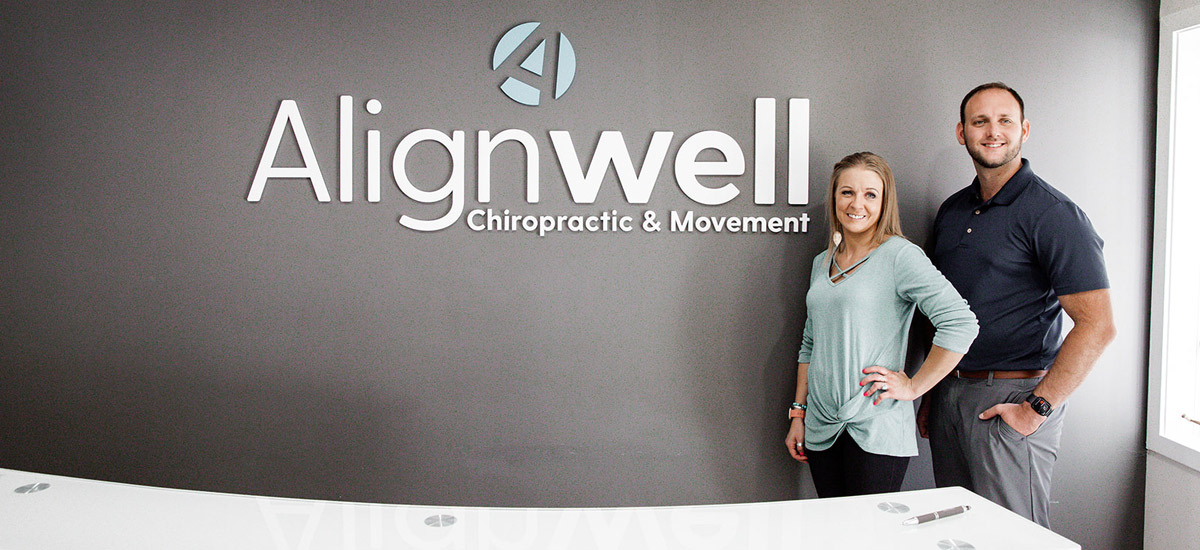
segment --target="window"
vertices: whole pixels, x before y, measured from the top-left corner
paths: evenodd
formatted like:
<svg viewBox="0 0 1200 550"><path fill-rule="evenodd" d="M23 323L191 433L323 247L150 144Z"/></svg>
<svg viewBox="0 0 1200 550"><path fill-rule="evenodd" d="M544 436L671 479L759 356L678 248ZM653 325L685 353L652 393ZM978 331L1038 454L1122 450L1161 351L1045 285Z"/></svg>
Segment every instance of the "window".
<svg viewBox="0 0 1200 550"><path fill-rule="evenodd" d="M1152 450L1200 471L1200 10L1199 6L1163 17L1161 26L1154 240L1152 283L1149 404L1147 446Z"/></svg>

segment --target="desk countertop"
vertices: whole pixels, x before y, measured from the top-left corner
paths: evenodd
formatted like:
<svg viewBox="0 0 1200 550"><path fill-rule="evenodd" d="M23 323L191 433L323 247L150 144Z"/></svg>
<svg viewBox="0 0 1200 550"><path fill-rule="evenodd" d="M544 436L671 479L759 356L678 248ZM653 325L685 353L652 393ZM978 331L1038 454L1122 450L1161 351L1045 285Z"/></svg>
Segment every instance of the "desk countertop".
<svg viewBox="0 0 1200 550"><path fill-rule="evenodd" d="M269 550L364 549L461 550L470 549L628 549L641 548L693 550L800 549L906 549L921 550L1037 548L1041 550L1080 549L1076 544L960 487L946 488L844 498L719 505L613 508L486 508L330 502L156 488L0 469L0 550L19 550L168 548L173 549L260 549ZM960 505L970 505L970 512L915 526L901 525L905 518Z"/></svg>

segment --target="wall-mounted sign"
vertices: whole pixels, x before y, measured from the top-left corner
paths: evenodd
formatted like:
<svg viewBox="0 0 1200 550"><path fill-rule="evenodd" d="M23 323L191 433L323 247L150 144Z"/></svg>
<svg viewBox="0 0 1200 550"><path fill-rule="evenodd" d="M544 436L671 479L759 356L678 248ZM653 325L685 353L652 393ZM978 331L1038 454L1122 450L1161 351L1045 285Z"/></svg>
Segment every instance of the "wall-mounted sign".
<svg viewBox="0 0 1200 550"><path fill-rule="evenodd" d="M634 165L624 133L618 130L602 130L590 159L581 159L570 131L554 130L538 136L525 130L477 131L468 142L467 132L420 128L404 134L391 152L391 180L405 197L421 204L448 204L444 215L430 219L401 214L398 222L405 228L423 232L443 230L463 220L470 231L526 232L544 236L549 233L708 232L762 233L807 233L808 213L785 217L698 215L691 211L672 211L662 214L652 209L641 209L636 216L612 210L586 216L548 213L532 209L527 212L481 208L465 213L468 179L465 168L470 153L478 169L473 179L478 203L485 205L491 201L492 154L500 144L513 143L525 150L525 203L532 205L540 203L541 149L550 146L574 205L593 204L610 165L627 203L633 208L648 205L676 136L674 131L652 131L640 166ZM733 202L742 193L728 178L743 176L747 173L746 151L730 134L717 130L704 130L683 138L670 162L673 179L682 193L698 205L717 206ZM297 101L288 98L280 101L246 199L258 203L271 180L308 180L319 203L332 200ZM753 166L753 203L759 206L776 204L777 101L773 98L757 98L754 103ZM787 205L808 205L809 100L791 97L787 107ZM521 51L519 67L538 77L545 74L546 39L530 38L540 23L532 22L515 26L504 34L491 54L493 70L508 66L505 62ZM358 109L352 95L341 95L338 108L338 195L341 203L354 202L354 118ZM414 145L430 143L443 148L450 157L450 175L431 191L414 185L405 165ZM366 130L366 201L380 203L383 160L380 130ZM576 69L575 51L563 34L557 34L554 99L560 98L574 80ZM534 106L541 102L541 89L509 76L499 88L517 103ZM283 137L289 128L295 138L302 166L275 166ZM380 100L369 99L361 109L373 116L384 110Z"/></svg>

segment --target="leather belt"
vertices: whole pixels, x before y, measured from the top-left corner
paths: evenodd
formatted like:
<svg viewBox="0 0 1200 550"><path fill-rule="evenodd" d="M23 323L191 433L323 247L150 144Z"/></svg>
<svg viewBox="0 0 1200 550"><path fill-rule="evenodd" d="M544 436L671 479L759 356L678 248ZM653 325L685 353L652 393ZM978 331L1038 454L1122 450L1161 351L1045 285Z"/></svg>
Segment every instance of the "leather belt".
<svg viewBox="0 0 1200 550"><path fill-rule="evenodd" d="M1027 379L1043 377L1048 374L1049 370L1005 370L983 371L963 371L959 369L955 369L952 375L958 378L981 379Z"/></svg>

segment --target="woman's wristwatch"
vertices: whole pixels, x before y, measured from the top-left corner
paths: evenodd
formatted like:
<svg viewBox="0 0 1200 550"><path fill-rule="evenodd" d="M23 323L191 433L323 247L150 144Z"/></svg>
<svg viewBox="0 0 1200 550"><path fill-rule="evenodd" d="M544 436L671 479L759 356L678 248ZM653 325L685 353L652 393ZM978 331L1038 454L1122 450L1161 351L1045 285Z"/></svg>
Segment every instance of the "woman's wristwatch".
<svg viewBox="0 0 1200 550"><path fill-rule="evenodd" d="M804 418L806 414L807 405L801 403L793 402L790 408L789 407L787 418L789 419L800 418Z"/></svg>

